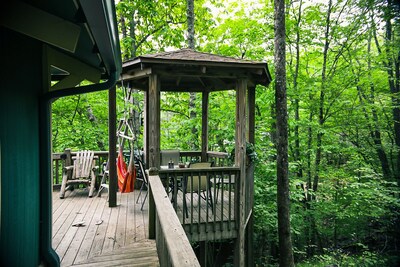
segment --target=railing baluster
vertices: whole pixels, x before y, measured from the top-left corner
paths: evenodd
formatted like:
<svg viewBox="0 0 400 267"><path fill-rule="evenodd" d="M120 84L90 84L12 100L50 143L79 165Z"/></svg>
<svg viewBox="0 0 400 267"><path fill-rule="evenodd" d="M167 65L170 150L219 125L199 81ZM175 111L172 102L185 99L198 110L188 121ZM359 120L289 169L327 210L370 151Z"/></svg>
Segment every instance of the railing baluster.
<svg viewBox="0 0 400 267"><path fill-rule="evenodd" d="M221 216L220 221L220 229L221 235L223 230L224 213L224 187L223 180L225 173L224 171L222 174L222 184L220 184L221 196L220 195L221 199L220 203L221 207L221 211L220 216Z"/></svg>
<svg viewBox="0 0 400 267"><path fill-rule="evenodd" d="M191 172L190 177L191 181L190 185L191 184L190 192L191 192L190 196L191 200L190 202L191 208L191 212L190 214L191 218L190 222L191 220L190 227L190 233L193 234L193 217L194 219L193 212L193 192L192 194L193 190L193 172Z"/></svg>
<svg viewBox="0 0 400 267"><path fill-rule="evenodd" d="M212 200L212 196L210 196L210 183L209 181L210 177L210 173L208 172L206 172L206 202L206 219L205 232L208 233L208 229L209 215L209 203L208 205L209 200L211 201L211 205L213 205Z"/></svg>
<svg viewBox="0 0 400 267"><path fill-rule="evenodd" d="M202 174L199 172L197 177L198 181L197 186L198 206L198 222L197 231L199 235L200 233L201 217L201 190L200 192L201 176Z"/></svg>
<svg viewBox="0 0 400 267"><path fill-rule="evenodd" d="M228 222L229 220L228 227L229 232L231 229L231 225L230 223L232 219L231 214L232 216L231 212L232 206L231 207L232 192L232 188L231 183L232 183L231 179L233 174L230 172L228 172L228 182L229 180L228 187L229 195L228 204L229 208L228 213Z"/></svg>
<svg viewBox="0 0 400 267"><path fill-rule="evenodd" d="M213 184L215 185L214 188L215 203L216 205L214 206L216 206L213 213L213 227L214 237L216 232L216 231L217 211L218 198L217 193L218 192L216 187L216 183ZM220 174L219 172L216 174L220 175L222 175L222 171ZM220 179L221 176L218 178ZM220 188L217 189L220 190ZM219 184L218 186L220 186ZM216 177L215 178L216 180Z"/></svg>
<svg viewBox="0 0 400 267"><path fill-rule="evenodd" d="M175 173L173 176L173 192L174 206L173 204L175 212L177 212L178 193L178 185L177 176Z"/></svg>

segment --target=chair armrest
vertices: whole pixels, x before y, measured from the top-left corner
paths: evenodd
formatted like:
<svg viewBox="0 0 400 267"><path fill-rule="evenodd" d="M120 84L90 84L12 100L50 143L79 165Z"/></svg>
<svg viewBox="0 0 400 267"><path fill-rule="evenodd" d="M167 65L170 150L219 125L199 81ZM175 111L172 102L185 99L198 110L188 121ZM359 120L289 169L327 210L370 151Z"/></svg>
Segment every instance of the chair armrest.
<svg viewBox="0 0 400 267"><path fill-rule="evenodd" d="M74 166L65 166L64 168L64 172L65 171L73 170Z"/></svg>

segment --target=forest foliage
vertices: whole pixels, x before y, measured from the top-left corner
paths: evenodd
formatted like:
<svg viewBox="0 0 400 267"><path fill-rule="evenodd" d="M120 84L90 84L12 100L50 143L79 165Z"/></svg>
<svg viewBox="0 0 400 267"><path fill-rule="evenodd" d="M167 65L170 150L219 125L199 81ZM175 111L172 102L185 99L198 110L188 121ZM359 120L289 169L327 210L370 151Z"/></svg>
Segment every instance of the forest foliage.
<svg viewBox="0 0 400 267"><path fill-rule="evenodd" d="M332 1L286 0L287 76L289 142L289 167L292 235L295 261L298 266L395 266L399 265L400 215L400 27L399 7L391 0L338 0ZM196 50L251 60L267 61L273 78L274 30L273 1L251 0L242 1L198 0L195 4L195 28ZM256 91L256 147L257 156L255 180L255 249L256 265L271 266L277 264L276 152L274 89L257 86ZM177 0L142 1L120 0L116 6L120 32L122 53L125 60L139 55L177 49L186 47L186 2ZM108 107L107 91L58 99L52 104L53 150L59 152L66 148L76 149L108 150ZM162 148L178 148L188 151L194 142L200 143L200 137L190 130L201 125L200 117L190 118L191 109L201 114L201 99L197 96L194 107L189 108L190 94L162 93ZM234 146L235 91L210 93L209 150L231 152ZM122 90L118 90L118 116L122 117L126 109ZM134 108L140 116L143 108L143 95L138 91Z"/></svg>

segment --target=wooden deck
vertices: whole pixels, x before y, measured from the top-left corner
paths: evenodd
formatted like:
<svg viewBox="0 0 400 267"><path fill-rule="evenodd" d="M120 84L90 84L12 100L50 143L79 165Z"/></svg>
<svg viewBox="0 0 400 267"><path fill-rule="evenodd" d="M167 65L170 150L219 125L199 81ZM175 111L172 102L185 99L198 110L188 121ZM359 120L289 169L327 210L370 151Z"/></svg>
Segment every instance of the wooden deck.
<svg viewBox="0 0 400 267"><path fill-rule="evenodd" d="M139 190L132 193L117 194L117 208L108 208L107 195L106 191L101 197L89 198L87 189L76 189L66 193L65 199L59 199L59 191L53 192L53 246L60 258L62 266L113 266L117 265L136 266L159 266L155 241L146 239L148 218L147 201L142 212L141 208L141 199L137 205L136 200ZM82 226L72 226L78 222L84 222Z"/></svg>
<svg viewBox="0 0 400 267"><path fill-rule="evenodd" d="M135 203L140 190L130 193L117 193L117 207L109 209L107 199L109 193L105 192L99 197L89 198L87 189L77 189L67 192L64 199L59 199L59 191L53 191L53 246L60 258L62 266L115 266L115 264L133 266L159 266L155 240L146 239L148 228L148 199L145 204L142 212L140 209L142 201L146 192L142 193L139 203ZM212 210L207 205L204 199L199 199L197 194L193 194L193 206L190 194L186 195L189 215L187 219L183 210L183 196L180 190L177 196L176 208L178 217L190 241L217 240L237 238L234 207L234 195L229 196L228 192L222 192ZM72 226L79 222L84 222L82 226Z"/></svg>

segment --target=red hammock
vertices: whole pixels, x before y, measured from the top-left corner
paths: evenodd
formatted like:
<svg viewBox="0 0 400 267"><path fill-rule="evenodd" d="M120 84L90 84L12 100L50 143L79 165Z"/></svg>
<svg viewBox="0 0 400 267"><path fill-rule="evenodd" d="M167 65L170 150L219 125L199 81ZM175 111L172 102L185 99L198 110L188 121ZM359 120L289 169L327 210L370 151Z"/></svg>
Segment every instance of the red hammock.
<svg viewBox="0 0 400 267"><path fill-rule="evenodd" d="M117 161L117 167L118 183L119 191L122 193L134 192L134 185L136 178L136 170L134 166L134 164L133 155L131 155L130 161L127 169L127 165L124 161L123 156L122 149L119 149L119 151Z"/></svg>

